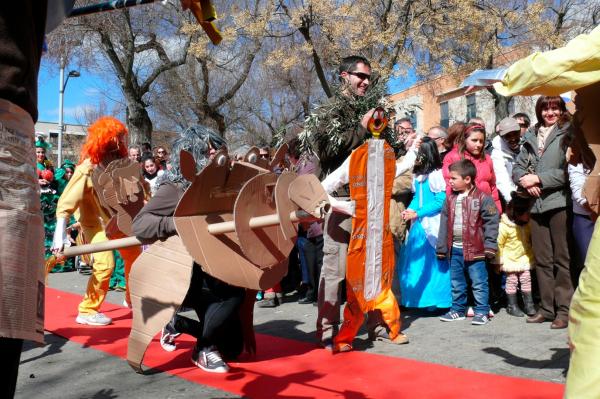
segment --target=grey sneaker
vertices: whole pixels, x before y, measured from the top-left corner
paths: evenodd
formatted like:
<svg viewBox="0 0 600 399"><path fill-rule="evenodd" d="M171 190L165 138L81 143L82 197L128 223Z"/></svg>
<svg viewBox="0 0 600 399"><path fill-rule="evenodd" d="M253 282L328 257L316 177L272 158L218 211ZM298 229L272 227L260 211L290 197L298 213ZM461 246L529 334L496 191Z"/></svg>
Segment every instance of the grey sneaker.
<svg viewBox="0 0 600 399"><path fill-rule="evenodd" d="M99 326L103 326L108 325L112 323L112 319L102 313L99 312L94 314L78 314L76 321L79 325L80 324Z"/></svg>
<svg viewBox="0 0 600 399"><path fill-rule="evenodd" d="M439 318L441 321L448 322L458 321L465 320L465 315L451 310L446 313L440 317Z"/></svg>
<svg viewBox="0 0 600 399"><path fill-rule="evenodd" d="M215 373L226 373L230 370L228 366L222 358L220 354L217 349L213 346L205 348L200 349L194 348L192 354L191 361L198 367L205 371Z"/></svg>
<svg viewBox="0 0 600 399"><path fill-rule="evenodd" d="M488 315L476 313L473 318L471 324L476 325L484 325L488 323L489 321Z"/></svg>

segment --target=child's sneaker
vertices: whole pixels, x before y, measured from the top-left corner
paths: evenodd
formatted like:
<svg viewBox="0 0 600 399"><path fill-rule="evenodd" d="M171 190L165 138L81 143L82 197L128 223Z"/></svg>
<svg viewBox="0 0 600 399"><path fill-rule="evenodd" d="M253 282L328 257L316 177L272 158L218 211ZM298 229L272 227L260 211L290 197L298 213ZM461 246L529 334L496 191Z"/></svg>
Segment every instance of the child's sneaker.
<svg viewBox="0 0 600 399"><path fill-rule="evenodd" d="M446 313L440 317L439 318L441 321L448 322L465 320L465 315L451 310Z"/></svg>
<svg viewBox="0 0 600 399"><path fill-rule="evenodd" d="M489 319L493 318L495 314L494 314L493 310L490 309L488 313L488 317Z"/></svg>
<svg viewBox="0 0 600 399"><path fill-rule="evenodd" d="M483 314L475 314L472 320L471 324L476 325L484 325L488 323L489 319L487 315Z"/></svg>
<svg viewBox="0 0 600 399"><path fill-rule="evenodd" d="M474 317L475 314L474 311L473 307L468 307L466 315L468 317Z"/></svg>

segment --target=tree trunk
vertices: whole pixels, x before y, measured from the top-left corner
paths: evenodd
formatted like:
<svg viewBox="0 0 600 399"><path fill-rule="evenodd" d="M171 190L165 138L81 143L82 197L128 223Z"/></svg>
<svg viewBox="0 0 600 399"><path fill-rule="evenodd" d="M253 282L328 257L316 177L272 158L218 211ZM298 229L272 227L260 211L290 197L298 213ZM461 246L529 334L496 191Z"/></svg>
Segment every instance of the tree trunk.
<svg viewBox="0 0 600 399"><path fill-rule="evenodd" d="M130 145L139 145L145 142L152 143L152 135L153 127L152 122L143 104L128 102L127 109L127 124L129 131L129 141Z"/></svg>

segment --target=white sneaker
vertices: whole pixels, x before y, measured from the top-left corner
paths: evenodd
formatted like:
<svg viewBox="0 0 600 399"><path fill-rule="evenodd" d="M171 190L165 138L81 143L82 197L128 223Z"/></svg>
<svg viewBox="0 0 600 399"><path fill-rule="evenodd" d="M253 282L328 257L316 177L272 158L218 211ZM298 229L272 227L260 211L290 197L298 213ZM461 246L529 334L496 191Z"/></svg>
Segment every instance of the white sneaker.
<svg viewBox="0 0 600 399"><path fill-rule="evenodd" d="M123 302L123 306L128 307L126 308L132 309L132 305L125 300Z"/></svg>
<svg viewBox="0 0 600 399"><path fill-rule="evenodd" d="M94 314L78 314L76 321L79 324L99 326L103 326L108 325L112 323L112 318L108 317L102 313L99 312Z"/></svg>

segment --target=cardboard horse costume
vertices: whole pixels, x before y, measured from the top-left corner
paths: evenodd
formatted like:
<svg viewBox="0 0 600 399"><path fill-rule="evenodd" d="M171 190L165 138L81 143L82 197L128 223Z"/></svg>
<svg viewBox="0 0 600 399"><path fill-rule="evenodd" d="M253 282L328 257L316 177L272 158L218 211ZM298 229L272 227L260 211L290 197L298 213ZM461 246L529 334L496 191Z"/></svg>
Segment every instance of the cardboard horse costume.
<svg viewBox="0 0 600 399"><path fill-rule="evenodd" d="M247 162L234 162L232 167L226 152L219 151L209 164L196 174L195 161L189 152L181 151L180 158L181 173L191 184L179 201L174 213L174 219L177 235L156 242L140 256L132 270L130 278L133 312L133 323L128 346L128 362L136 371L141 372L144 353L152 339L171 319L180 306L188 290L193 261L202 267L204 272L228 284L253 290L267 289L280 281L287 271L287 259L297 232L294 222L301 217L322 217L329 207L326 195L315 176L297 176L293 173L285 172L278 176L268 170ZM243 308L243 317L251 326L253 300Z"/></svg>
<svg viewBox="0 0 600 399"><path fill-rule="evenodd" d="M535 53L517 62L504 71L500 71L499 82L494 84L495 89L502 95L558 95L572 90L576 91L576 112L573 119L574 126L579 129L578 134L582 133L594 154L596 159L600 159L600 115L597 110L600 99L600 27L596 27L591 33L578 36L568 43L565 47L542 53ZM600 370L597 366L597 362L600 357L600 339L598 335L600 328L600 223L596 222L594 231L589 247L584 269L580 275L579 284L572 299L569 315L569 338L572 351L566 386L565 398L600 398ZM594 213L594 217L598 216L600 201L600 162L596 162L584 186L584 195ZM475 72L469 79L467 84L477 84L477 76L482 72Z"/></svg>

